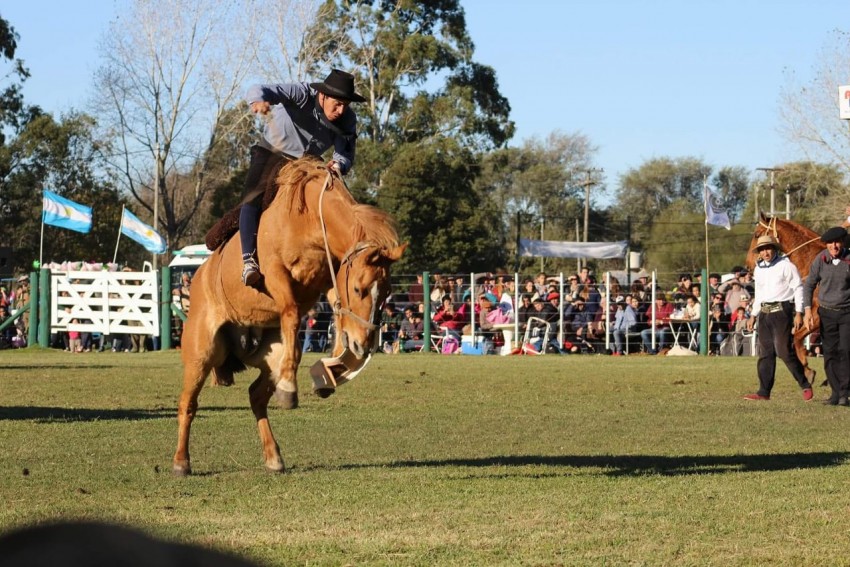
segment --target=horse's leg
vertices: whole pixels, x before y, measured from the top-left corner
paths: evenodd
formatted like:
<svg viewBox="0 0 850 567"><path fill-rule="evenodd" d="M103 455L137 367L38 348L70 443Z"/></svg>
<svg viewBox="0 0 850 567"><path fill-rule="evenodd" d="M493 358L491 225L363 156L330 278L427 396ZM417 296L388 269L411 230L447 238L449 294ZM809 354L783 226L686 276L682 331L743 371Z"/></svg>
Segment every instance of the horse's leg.
<svg viewBox="0 0 850 567"><path fill-rule="evenodd" d="M272 432L268 417L268 402L277 392L275 385L274 371L277 367L283 352L279 336L275 330L268 330L260 347L246 362L260 369L260 376L249 386L249 398L253 414L257 421L258 431L262 446L264 462L267 469L276 472L284 472L284 464L279 447ZM290 407L297 407L297 398Z"/></svg>
<svg viewBox="0 0 850 567"><path fill-rule="evenodd" d="M178 440L177 447L173 460L173 472L180 476L191 474L191 470L189 450L189 440L191 425L196 413L198 405L198 397L206 379L213 367L222 363L223 355L217 355L214 360L213 353L226 353L226 347L216 333L200 329L200 325L191 325L189 320L184 331L181 352L184 367L183 378L183 387L178 405ZM202 332L203 337L197 337L197 332Z"/></svg>
<svg viewBox="0 0 850 567"><path fill-rule="evenodd" d="M804 373L809 383L813 384L816 376L816 371L809 366L808 361L808 351L804 343L805 339L809 334L809 330L806 328L802 328L795 333L794 334L794 349L797 357L803 365Z"/></svg>
<svg viewBox="0 0 850 567"><path fill-rule="evenodd" d="M281 350L279 358L277 380L275 381L276 391L275 395L282 407L289 408L297 407L298 403L297 370L301 360L302 351L299 347L297 339L297 333L300 321L297 307L293 305L284 309L280 319L281 326L280 328Z"/></svg>

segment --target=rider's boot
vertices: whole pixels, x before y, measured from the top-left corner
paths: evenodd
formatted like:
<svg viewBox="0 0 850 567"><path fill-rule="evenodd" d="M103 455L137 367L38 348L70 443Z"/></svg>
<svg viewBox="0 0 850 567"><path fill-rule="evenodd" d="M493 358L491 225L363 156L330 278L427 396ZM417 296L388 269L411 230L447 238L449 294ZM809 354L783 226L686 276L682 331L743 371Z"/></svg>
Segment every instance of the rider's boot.
<svg viewBox="0 0 850 567"><path fill-rule="evenodd" d="M245 203L242 207L240 214L239 226L243 265L242 276L242 280L245 285L253 287L260 282L262 275L256 259L256 251L257 229L259 217L259 208L251 203Z"/></svg>

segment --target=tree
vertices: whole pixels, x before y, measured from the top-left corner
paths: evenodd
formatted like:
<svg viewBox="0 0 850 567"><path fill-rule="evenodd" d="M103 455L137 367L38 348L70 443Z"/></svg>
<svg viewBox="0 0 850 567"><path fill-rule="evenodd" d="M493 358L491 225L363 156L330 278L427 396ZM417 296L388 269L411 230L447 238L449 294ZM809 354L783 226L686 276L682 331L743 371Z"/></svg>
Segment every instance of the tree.
<svg viewBox="0 0 850 567"><path fill-rule="evenodd" d="M359 88L368 101L357 108L361 131L372 144L367 144L365 159L358 158L356 173L361 188L374 194L382 187L381 174L393 160L394 152L407 143L425 143L443 137L455 138L464 146L480 151L501 146L512 136L514 127L509 118L510 105L499 92L494 69L472 61L474 47L466 31L464 12L457 0L432 0L421 2L410 0L370 0L359 2L327 0L320 8L304 49L303 56L322 56L308 68L313 75L328 66L345 67L357 75Z"/></svg>
<svg viewBox="0 0 850 567"><path fill-rule="evenodd" d="M784 217L786 206L786 194L790 201L790 219L816 230L822 230L840 223L844 216L844 210L850 203L846 177L837 164L825 164L806 161L783 163L777 167L780 171L774 175L774 196L777 214ZM751 186L754 198L750 199L744 219L748 221L755 219L760 211L769 212L770 194L770 184L768 178L756 182Z"/></svg>
<svg viewBox="0 0 850 567"><path fill-rule="evenodd" d="M4 163L7 173L2 180L4 206L0 210L0 241L9 242L15 249L15 268L21 272L29 269L32 260L39 258L42 209L42 189L49 189L81 204L93 207L93 227L91 233L83 234L53 227L45 227L44 260L66 260L111 261L120 226L122 202L117 192L98 173L102 164L101 154L103 149L94 137L94 122L91 117L81 114L70 114L57 123L50 114L43 114L28 122L22 131L3 148ZM131 250L126 259L135 261L142 257Z"/></svg>
<svg viewBox="0 0 850 567"><path fill-rule="evenodd" d="M17 132L31 119L41 112L37 107L28 107L24 102L21 90L23 82L30 76L29 70L25 67L23 61L15 58L19 36L9 22L0 17L0 68L5 68L0 75L3 79L0 83L0 148L6 144L6 129L10 128L13 132Z"/></svg>
<svg viewBox="0 0 850 567"><path fill-rule="evenodd" d="M616 199L622 216L631 218L634 229L632 234L633 240L639 242L647 236L656 218L663 214L670 205L679 199L691 203L694 208L702 204L704 180L711 175L712 168L694 157L677 158L663 157L649 160L638 168L629 170L621 177Z"/></svg>
<svg viewBox="0 0 850 567"><path fill-rule="evenodd" d="M393 192L382 192L377 199L380 207L394 211L402 239L409 242L409 247L396 269L409 273L438 268L450 272L464 272L490 270L495 266L503 266L505 261L504 247L505 237L499 210L494 201L474 188L475 168L470 152L450 137L414 147L410 145L404 147L385 174L385 182L394 188Z"/></svg>
<svg viewBox="0 0 850 567"><path fill-rule="evenodd" d="M243 105L242 112L233 113L241 101L246 80L255 67L253 3L176 0L135 0L127 17L116 20L104 37L101 48L103 63L95 77L96 89L100 96L94 105L116 150L109 162L116 184L152 216L158 216L158 228L173 249L198 217L212 189L230 175L232 164L240 162L231 155L221 156L222 143L234 151L247 152L246 148L234 148L227 143L233 133L250 129L251 120ZM158 215L154 215L155 199L159 208Z"/></svg>
<svg viewBox="0 0 850 567"><path fill-rule="evenodd" d="M847 123L839 119L838 86L850 82L847 71L850 66L850 32L835 29L822 50L812 78L800 80L793 69L786 69L786 84L780 95L780 113L782 121L782 131L787 140L802 150L807 159L837 164L845 175L850 174L850 130Z"/></svg>
<svg viewBox="0 0 850 567"><path fill-rule="evenodd" d="M597 150L585 135L579 133L567 134L555 130L544 139L532 138L525 140L520 147L499 148L482 156L482 172L475 185L491 194L503 214L502 222L508 234L515 237L518 223L522 238L541 238L540 228L546 229L542 238L552 240L576 240L575 219L583 220L585 192L582 183L591 170L593 158ZM512 259L516 256L515 238L510 238L507 248ZM560 266L563 262L547 260L549 266ZM595 235L592 229L589 235Z"/></svg>

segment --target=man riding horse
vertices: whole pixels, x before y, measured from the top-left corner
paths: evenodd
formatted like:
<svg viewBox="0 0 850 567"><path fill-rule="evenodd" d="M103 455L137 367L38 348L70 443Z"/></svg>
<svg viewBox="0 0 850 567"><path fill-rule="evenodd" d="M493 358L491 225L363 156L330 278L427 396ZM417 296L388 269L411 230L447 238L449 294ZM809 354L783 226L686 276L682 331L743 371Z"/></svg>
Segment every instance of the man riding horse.
<svg viewBox="0 0 850 567"><path fill-rule="evenodd" d="M239 218L239 228L243 263L242 280L245 285L255 287L262 278L257 254L257 235L262 195L269 176L275 175L281 163L310 155L320 156L329 148L334 147L332 159L326 164L329 170L345 176L354 164L356 137L356 115L349 105L353 102L365 102L364 98L354 91L354 76L334 68L322 83L291 83L254 85L248 90L247 99L252 112L265 116L270 115L265 125L262 139L251 148L251 159L242 196L242 206Z"/></svg>

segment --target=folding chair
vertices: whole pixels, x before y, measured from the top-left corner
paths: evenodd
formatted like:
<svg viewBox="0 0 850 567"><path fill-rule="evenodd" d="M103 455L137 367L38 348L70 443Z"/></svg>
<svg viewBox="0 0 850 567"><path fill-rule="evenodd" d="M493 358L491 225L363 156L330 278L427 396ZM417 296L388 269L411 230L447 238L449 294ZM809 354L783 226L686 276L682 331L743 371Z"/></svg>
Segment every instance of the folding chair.
<svg viewBox="0 0 850 567"><path fill-rule="evenodd" d="M549 338L550 326L546 320L536 317L529 317L526 323L526 328L521 349L524 354L529 354L542 355L546 354L546 348L549 342ZM540 337L541 331L543 334L540 350L533 346L532 341L536 342Z"/></svg>

